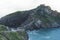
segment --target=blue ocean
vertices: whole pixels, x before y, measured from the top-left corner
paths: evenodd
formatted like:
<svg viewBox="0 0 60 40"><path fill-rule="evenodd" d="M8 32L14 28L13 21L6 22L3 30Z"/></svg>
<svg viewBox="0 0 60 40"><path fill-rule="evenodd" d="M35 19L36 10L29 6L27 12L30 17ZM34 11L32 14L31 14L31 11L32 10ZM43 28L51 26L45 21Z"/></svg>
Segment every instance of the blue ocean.
<svg viewBox="0 0 60 40"><path fill-rule="evenodd" d="M31 31L28 32L29 40L60 40L60 28L51 28L49 29L43 29Z"/></svg>

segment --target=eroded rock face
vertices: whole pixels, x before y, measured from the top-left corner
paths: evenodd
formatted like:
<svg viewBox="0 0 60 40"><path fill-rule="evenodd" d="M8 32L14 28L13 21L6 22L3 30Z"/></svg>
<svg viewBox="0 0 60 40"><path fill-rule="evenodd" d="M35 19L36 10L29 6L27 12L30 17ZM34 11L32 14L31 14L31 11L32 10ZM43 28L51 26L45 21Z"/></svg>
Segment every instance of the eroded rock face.
<svg viewBox="0 0 60 40"><path fill-rule="evenodd" d="M49 28L56 27L60 27L60 13L56 11L53 11L49 6L41 5L36 8L31 10L25 11L21 11L20 13L20 11L13 13L1 18L0 20L0 24L1 24L11 27L15 28L16 26L16 28L21 27L22 27L29 30L37 29L44 28Z"/></svg>
<svg viewBox="0 0 60 40"><path fill-rule="evenodd" d="M8 26L0 25L0 40L28 40L28 36L25 30L21 31L23 30L12 31L9 31L6 27Z"/></svg>

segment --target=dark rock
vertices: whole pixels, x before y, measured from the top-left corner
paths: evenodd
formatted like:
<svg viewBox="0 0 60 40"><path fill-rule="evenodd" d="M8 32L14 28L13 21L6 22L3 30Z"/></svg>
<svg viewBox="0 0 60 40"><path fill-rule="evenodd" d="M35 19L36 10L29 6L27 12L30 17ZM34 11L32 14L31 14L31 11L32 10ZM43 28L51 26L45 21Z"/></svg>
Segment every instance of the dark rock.
<svg viewBox="0 0 60 40"><path fill-rule="evenodd" d="M52 28L56 27L60 27L60 13L56 11L53 11L49 6L41 5L36 8L31 10L25 11L18 11L14 13L8 14L10 15L5 16L0 19L0 24L1 24L11 27L15 28L16 26L16 28L21 27L22 27L28 30L38 29L43 28L49 28L54 27Z"/></svg>
<svg viewBox="0 0 60 40"><path fill-rule="evenodd" d="M25 23L25 19L26 21L29 15L27 12L22 12L18 11L18 12L13 13L1 18L0 23L1 24L11 27L17 27L23 23L24 21Z"/></svg>

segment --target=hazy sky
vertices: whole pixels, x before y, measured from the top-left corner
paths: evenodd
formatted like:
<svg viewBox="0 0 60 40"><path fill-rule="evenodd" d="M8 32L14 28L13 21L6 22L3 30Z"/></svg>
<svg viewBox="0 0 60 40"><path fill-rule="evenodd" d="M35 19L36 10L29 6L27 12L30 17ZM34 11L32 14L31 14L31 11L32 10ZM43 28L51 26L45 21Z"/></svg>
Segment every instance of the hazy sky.
<svg viewBox="0 0 60 40"><path fill-rule="evenodd" d="M25 10L29 10L37 7L38 5L43 4L50 6L53 10L56 10L60 12L60 0L0 0L0 17L2 17L13 12L17 11L21 10L19 11Z"/></svg>

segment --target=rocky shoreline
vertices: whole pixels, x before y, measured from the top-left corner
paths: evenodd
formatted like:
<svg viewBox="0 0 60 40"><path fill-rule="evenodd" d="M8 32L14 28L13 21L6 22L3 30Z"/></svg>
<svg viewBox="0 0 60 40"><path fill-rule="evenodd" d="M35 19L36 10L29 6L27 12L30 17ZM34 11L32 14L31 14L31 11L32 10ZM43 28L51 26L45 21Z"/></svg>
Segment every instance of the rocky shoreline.
<svg viewBox="0 0 60 40"><path fill-rule="evenodd" d="M49 6L41 5L36 8L31 10L25 11L18 11L5 16L0 19L0 24L3 25L8 26L9 30L11 28L18 29L16 28L20 29L25 29L24 30L25 33L26 31L27 30L36 30L42 28L56 28L60 27L60 13L55 10L55 11L50 8ZM25 38L25 37L22 38L25 40ZM27 40L28 40L28 36L26 39ZM23 32L22 30L21 31ZM17 33L18 33L18 32L17 31ZM4 32L4 34L5 34L5 33ZM13 34L14 34L14 33L13 32ZM19 35L19 37L20 37L20 36Z"/></svg>

